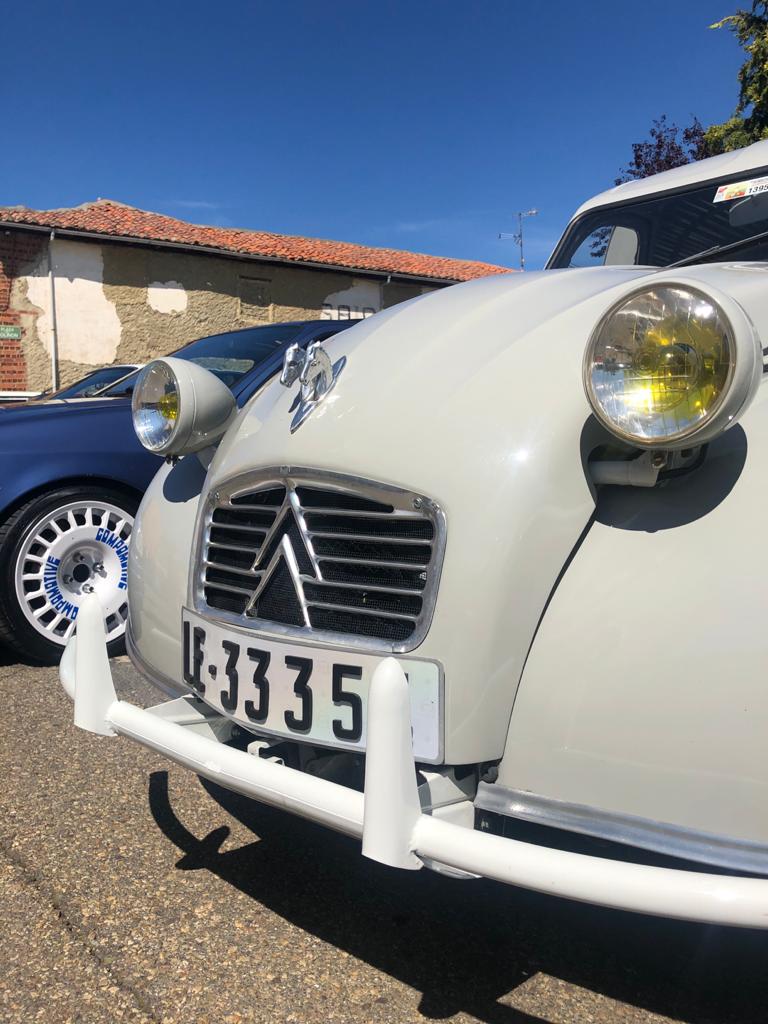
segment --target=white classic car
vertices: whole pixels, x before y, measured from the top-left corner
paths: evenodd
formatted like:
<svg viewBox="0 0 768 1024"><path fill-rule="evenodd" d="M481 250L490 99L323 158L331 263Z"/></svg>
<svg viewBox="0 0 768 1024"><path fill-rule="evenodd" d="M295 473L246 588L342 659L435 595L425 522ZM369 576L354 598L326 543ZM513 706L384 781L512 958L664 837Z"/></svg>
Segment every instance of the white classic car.
<svg viewBox="0 0 768 1024"><path fill-rule="evenodd" d="M131 544L129 650L135 665L170 698L147 711L115 698L97 599L88 599L61 664L61 681L74 700L76 725L100 734L123 734L221 785L361 839L363 855L406 870L427 867L459 877L483 876L561 896L658 915L754 927L768 927L768 546L765 541L768 476L768 388L762 387L768 312L768 141L613 189L580 207L544 271L488 278L449 288L387 310L305 353L289 350L282 372L237 413L230 392L203 368L167 357L146 366L133 398L135 428L146 447L169 457L141 503Z"/></svg>

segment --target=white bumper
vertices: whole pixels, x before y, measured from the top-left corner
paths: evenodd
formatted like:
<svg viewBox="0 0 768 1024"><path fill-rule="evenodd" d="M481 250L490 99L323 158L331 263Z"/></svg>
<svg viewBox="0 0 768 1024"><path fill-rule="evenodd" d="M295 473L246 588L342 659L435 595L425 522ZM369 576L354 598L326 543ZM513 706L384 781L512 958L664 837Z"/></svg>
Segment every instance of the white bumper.
<svg viewBox="0 0 768 1024"><path fill-rule="evenodd" d="M432 861L448 868L563 897L626 910L709 923L759 928L768 927L768 880L719 875L627 863L558 850L471 830L421 812L411 745L407 682L396 660L386 657L374 674L370 690L364 794L226 746L215 738L212 713L201 712L199 702L186 697L145 710L117 699L107 657L101 609L95 596L86 599L79 613L77 635L69 642L60 666L61 684L74 701L76 726L101 735L123 734L222 786L362 839L362 855L392 866L415 870Z"/></svg>

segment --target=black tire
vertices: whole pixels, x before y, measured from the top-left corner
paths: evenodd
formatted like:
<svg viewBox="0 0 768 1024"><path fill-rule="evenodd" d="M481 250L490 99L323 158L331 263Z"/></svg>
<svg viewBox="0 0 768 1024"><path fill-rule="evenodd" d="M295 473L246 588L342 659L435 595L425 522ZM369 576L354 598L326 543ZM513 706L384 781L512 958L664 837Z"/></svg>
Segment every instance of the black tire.
<svg viewBox="0 0 768 1024"><path fill-rule="evenodd" d="M103 504L122 511L132 522L138 508L139 496L132 492L90 484L63 486L35 496L14 511L0 526L0 641L25 659L44 665L57 665L65 647L65 638L51 635L51 640L31 623L29 605L25 608L17 594L17 570L20 560L32 557L41 562L40 556L25 556L33 529L45 522L45 517L70 504L79 504L92 507L92 516L98 515ZM117 624L114 628L115 638L108 643L108 652L111 657L125 652L124 636ZM30 586L25 583L19 583L20 587Z"/></svg>

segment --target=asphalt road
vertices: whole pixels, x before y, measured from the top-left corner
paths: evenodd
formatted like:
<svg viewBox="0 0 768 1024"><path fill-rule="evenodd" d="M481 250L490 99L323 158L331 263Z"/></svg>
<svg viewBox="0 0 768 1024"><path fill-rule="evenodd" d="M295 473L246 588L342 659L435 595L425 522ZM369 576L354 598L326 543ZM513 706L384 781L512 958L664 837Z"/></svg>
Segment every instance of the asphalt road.
<svg viewBox="0 0 768 1024"><path fill-rule="evenodd" d="M343 1022L478 1021L496 1024L531 1022L654 1022L672 1019L698 1024L768 1022L768 934L696 926L595 909L482 881L453 881L429 872L397 872L361 858L358 843L224 792L122 739L100 739L73 729L69 705L52 671L16 665L0 651L0 901L0 1022L129 1022L145 1024L234 1024L238 1022ZM121 693L139 700L150 697L126 661L113 662Z"/></svg>

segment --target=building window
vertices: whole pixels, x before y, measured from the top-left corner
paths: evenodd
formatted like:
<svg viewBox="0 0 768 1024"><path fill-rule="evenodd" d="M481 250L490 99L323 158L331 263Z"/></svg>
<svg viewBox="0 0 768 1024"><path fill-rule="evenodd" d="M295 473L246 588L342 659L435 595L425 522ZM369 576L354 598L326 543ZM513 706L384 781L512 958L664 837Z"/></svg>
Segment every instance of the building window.
<svg viewBox="0 0 768 1024"><path fill-rule="evenodd" d="M272 315L271 281L267 279L254 278L240 276L239 281L239 300L238 315L240 319L251 321L271 321Z"/></svg>

